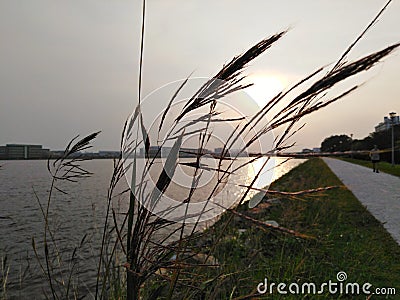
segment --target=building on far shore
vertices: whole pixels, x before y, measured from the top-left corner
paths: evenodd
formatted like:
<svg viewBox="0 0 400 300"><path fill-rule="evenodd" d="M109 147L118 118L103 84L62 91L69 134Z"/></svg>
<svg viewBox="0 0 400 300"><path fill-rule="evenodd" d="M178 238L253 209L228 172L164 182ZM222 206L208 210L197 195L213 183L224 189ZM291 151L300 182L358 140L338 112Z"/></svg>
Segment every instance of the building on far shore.
<svg viewBox="0 0 400 300"><path fill-rule="evenodd" d="M301 153L312 153L313 152L312 149L307 148L303 148L305 149L302 149Z"/></svg>
<svg viewBox="0 0 400 300"><path fill-rule="evenodd" d="M99 151L98 154L100 158L118 158L120 156L121 152L119 151L106 151L102 150L104 151Z"/></svg>
<svg viewBox="0 0 400 300"><path fill-rule="evenodd" d="M390 117L385 116L383 122L379 123L376 127L375 125L375 132L380 132L385 131L390 129L392 125L392 121ZM400 123L400 117L398 116L394 116L393 119L393 125L399 125Z"/></svg>
<svg viewBox="0 0 400 300"><path fill-rule="evenodd" d="M311 149L307 148L302 149L301 153L321 153L321 148L315 147Z"/></svg>
<svg viewBox="0 0 400 300"><path fill-rule="evenodd" d="M15 160L20 159L46 159L50 157L50 153L49 149L44 149L42 145L19 144L8 144L5 146L0 146L0 159L8 160L15 159Z"/></svg>

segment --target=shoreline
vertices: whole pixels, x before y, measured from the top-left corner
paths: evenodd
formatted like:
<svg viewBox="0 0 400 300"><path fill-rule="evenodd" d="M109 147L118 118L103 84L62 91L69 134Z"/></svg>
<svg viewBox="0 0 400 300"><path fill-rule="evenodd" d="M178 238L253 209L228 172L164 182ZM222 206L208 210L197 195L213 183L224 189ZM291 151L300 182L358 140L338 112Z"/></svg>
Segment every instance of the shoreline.
<svg viewBox="0 0 400 300"><path fill-rule="evenodd" d="M226 228L224 224L230 213L226 213L219 221L206 230L198 249L221 263L218 268L199 268L191 271L205 283L225 273L224 279L217 279L208 286L205 293L214 294L217 287L219 297L228 299L231 295L243 299L262 296L257 292L257 285L266 278L273 282L313 282L318 283L336 280L337 272L346 272L350 282L369 283L376 287L393 287L400 290L400 248L380 222L375 219L347 188L337 188L318 194L313 194L291 198L283 196L274 197L268 196L269 202L263 201L255 208L249 209L246 203L236 209L239 213L259 221L284 227L309 238L302 238L295 234L288 234L277 230L264 228L237 215L233 216L232 222ZM343 185L321 159L310 159L287 173L271 185L270 189L281 191L296 191L334 185ZM298 299L297 295L287 295L287 299ZM221 237L219 244L213 246L217 236ZM275 294L276 298L280 300L281 295ZM333 296L326 292L324 296Z"/></svg>

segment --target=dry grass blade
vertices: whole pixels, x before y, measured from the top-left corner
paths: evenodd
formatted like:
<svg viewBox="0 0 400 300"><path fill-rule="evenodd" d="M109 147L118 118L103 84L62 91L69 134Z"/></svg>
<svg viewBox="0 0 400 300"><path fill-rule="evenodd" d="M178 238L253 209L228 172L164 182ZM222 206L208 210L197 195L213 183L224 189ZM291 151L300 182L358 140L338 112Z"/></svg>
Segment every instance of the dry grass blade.
<svg viewBox="0 0 400 300"><path fill-rule="evenodd" d="M190 162L178 163L181 165L187 166L193 168L208 171L215 171L219 173L226 173L230 175L233 174L232 172L218 168L214 168L207 166L209 165L199 163L198 161L194 162Z"/></svg>
<svg viewBox="0 0 400 300"><path fill-rule="evenodd" d="M377 52L371 54L352 63L349 63L342 66L331 72L330 72L321 79L314 83L313 85L290 102L285 109L284 109L272 119L275 119L283 113L300 104L305 103L310 100L317 95L323 92L332 87L339 82L350 77L355 75L360 72L368 70L372 67L382 59L391 53L398 48L400 44L397 43Z"/></svg>
<svg viewBox="0 0 400 300"><path fill-rule="evenodd" d="M151 198L151 208L159 198L165 191L169 185L175 172L178 160L180 148L182 143L183 135L184 137L184 131L175 142L167 158L161 174L160 175L157 181L155 189L153 191Z"/></svg>
<svg viewBox="0 0 400 300"><path fill-rule="evenodd" d="M311 113L329 105L330 104L339 100L348 95L357 89L360 86L355 86L345 92L334 98L325 102L319 102L312 106L306 109L301 110L300 112L296 111L291 112L280 118L272 123L269 128L274 129L279 127L285 124L290 122L299 120L303 117ZM287 135L293 136L294 135L290 133L288 129L283 136L287 141ZM277 144L280 144L285 141L282 137ZM289 148L291 147L287 147L285 148ZM304 125L301 126L304 127Z"/></svg>
<svg viewBox="0 0 400 300"><path fill-rule="evenodd" d="M190 74L182 83L178 88L170 100L167 106L162 115L161 120L159 126L158 132L159 134L163 126L165 118L170 109L173 102L176 98L182 89L186 84L192 74Z"/></svg>
<svg viewBox="0 0 400 300"><path fill-rule="evenodd" d="M333 186L323 187L312 189L305 190L293 192L278 191L272 190L263 189L259 188L251 187L244 185L238 185L240 186L252 189L257 191L262 192L266 195L269 194L287 196L296 196L317 193L334 189L347 188L344 186Z"/></svg>
<svg viewBox="0 0 400 300"><path fill-rule="evenodd" d="M137 105L137 106L133 115L129 120L129 122L126 130L126 134L128 138L129 138L132 133L132 129L135 122L140 112L140 105ZM124 140L122 139L121 139L122 141Z"/></svg>
<svg viewBox="0 0 400 300"><path fill-rule="evenodd" d="M332 72L334 71L342 65L343 65L345 61L348 54L354 47L370 29L373 25L375 25L379 18L387 8L392 1L393 0L389 0L376 16L363 31L356 39L346 50L334 66L331 71Z"/></svg>
<svg viewBox="0 0 400 300"><path fill-rule="evenodd" d="M258 227L263 230L266 230L271 229L276 230L299 237L309 239L315 239L315 237L297 232L293 230L280 226L273 225L259 220L255 219L231 209L228 209L229 212L253 223Z"/></svg>
<svg viewBox="0 0 400 300"><path fill-rule="evenodd" d="M150 139L148 135L147 131L144 125L143 118L142 114L140 112L140 122L142 134L143 139L145 147L145 152L147 157L149 152L150 146Z"/></svg>
<svg viewBox="0 0 400 300"><path fill-rule="evenodd" d="M145 27L146 6L146 1L144 0L142 2L142 13L141 32L140 51L139 66L139 70L138 89L138 101L140 106L141 101L142 83L142 76L143 72L142 71L143 65L144 47Z"/></svg>
<svg viewBox="0 0 400 300"><path fill-rule="evenodd" d="M239 84L244 77L238 77L247 64L268 49L286 33L286 31L282 32L261 41L252 47L243 54L235 57L225 66L211 79L206 82L194 95L186 104L181 114L177 117L176 122L182 119L187 113L210 103L235 91L243 89L251 85L245 85L243 86Z"/></svg>
<svg viewBox="0 0 400 300"><path fill-rule="evenodd" d="M78 152L86 149L91 146L89 145L91 141L92 141L97 137L100 132L100 131L91 134L78 141L75 145L73 145L69 152L70 154Z"/></svg>

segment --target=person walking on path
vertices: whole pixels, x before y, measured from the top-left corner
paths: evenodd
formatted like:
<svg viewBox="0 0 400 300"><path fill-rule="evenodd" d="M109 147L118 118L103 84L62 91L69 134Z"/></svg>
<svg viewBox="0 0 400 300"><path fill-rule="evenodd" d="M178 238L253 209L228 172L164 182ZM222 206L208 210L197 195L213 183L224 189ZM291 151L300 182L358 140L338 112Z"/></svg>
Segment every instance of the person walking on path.
<svg viewBox="0 0 400 300"><path fill-rule="evenodd" d="M374 148L370 151L370 155L369 153L372 162L373 168L373 172L379 173L378 166L378 164L380 160L379 148L378 150L377 145L374 145Z"/></svg>

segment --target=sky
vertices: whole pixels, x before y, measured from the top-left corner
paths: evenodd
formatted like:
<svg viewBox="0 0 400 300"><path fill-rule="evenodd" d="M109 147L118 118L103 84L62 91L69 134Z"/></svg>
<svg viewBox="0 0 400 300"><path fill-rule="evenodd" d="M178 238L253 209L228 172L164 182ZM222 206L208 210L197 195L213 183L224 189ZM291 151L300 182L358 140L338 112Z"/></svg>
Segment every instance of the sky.
<svg viewBox="0 0 400 300"><path fill-rule="evenodd" d="M0 145L8 143L36 143L55 150L64 148L68 141L78 134L85 135L98 130L103 131L94 144L97 150L117 150L123 125L135 106L138 95L138 69L140 42L141 1L107 0L54 1L50 0L2 0L0 7ZM370 0L308 0L252 1L236 0L150 0L147 5L143 78L143 94L146 95L166 84L186 77L192 72L194 77L209 77L217 73L224 64L262 39L282 30L290 29L288 33L270 49L252 62L245 72L256 85L248 92L260 104L278 90L289 86L318 68L335 62L384 5L386 1ZM355 138L364 138L391 110L400 113L398 76L400 68L400 55L397 51L368 73L363 73L337 89L342 92L350 84L366 82L358 91L303 120L308 124L294 137L297 149L319 146L324 138L334 134L353 134ZM349 55L350 61L400 41L400 1L395 0L381 18ZM156 110L162 111L161 105L155 101L150 105Z"/></svg>

